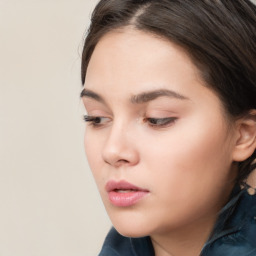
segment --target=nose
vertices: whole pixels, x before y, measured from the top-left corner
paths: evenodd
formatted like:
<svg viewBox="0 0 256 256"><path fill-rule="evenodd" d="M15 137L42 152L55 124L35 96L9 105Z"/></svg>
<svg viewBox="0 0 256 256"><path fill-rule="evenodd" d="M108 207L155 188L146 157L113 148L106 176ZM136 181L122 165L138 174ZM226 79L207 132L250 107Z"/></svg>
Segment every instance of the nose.
<svg viewBox="0 0 256 256"><path fill-rule="evenodd" d="M118 124L112 126L109 133L108 132L108 137L105 142L102 152L102 157L105 162L110 165L117 168L124 165L128 166L132 166L136 165L139 161L139 154L136 146L136 142L134 134L130 128L126 125Z"/></svg>

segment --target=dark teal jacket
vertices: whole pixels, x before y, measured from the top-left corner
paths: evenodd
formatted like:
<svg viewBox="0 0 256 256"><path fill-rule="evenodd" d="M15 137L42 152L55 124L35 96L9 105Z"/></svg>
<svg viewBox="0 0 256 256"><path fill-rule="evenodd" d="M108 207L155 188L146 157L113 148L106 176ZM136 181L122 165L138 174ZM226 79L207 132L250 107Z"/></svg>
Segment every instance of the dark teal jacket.
<svg viewBox="0 0 256 256"><path fill-rule="evenodd" d="M256 256L256 195L249 195L245 189L243 190L236 188L233 192L230 200L226 206L222 210L219 215L219 217L211 236L202 249L200 256ZM151 241L149 237L135 238L129 238L121 236L113 227L107 236L99 256L154 256L154 250Z"/></svg>

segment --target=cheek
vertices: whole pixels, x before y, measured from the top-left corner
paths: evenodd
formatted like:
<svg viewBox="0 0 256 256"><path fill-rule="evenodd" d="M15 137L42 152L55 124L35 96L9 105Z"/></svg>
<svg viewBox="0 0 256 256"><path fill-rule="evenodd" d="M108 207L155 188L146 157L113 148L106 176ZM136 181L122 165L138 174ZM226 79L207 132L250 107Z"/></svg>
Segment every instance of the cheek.
<svg viewBox="0 0 256 256"><path fill-rule="evenodd" d="M85 151L89 165L97 185L98 185L99 188L99 183L101 179L103 174L104 174L102 166L103 165L102 156L101 151L102 153L102 146L104 142L103 141L100 136L96 136L94 132L87 131L85 132L84 143Z"/></svg>
<svg viewBox="0 0 256 256"><path fill-rule="evenodd" d="M190 123L190 126L186 125L177 127L162 135L150 143L155 146L148 147L143 149L142 157L146 166L143 168L151 171L150 176L152 180L152 189L158 191L163 195L164 200L171 200L177 203L184 201L190 202L192 197L195 201L204 198L208 200L218 194L218 190L220 191L225 188L230 179L231 155L231 150L226 137L226 130L220 121L218 125L205 125L203 129L200 125ZM202 125L202 122L196 122L198 123Z"/></svg>
<svg viewBox="0 0 256 256"><path fill-rule="evenodd" d="M144 156L151 160L150 165L154 163L163 167L166 166L176 166L177 170L180 170L191 173L192 166L200 166L203 168L209 168L211 169L220 165L224 164L224 162L231 164L231 148L227 138L227 128L219 117L214 117L215 124L201 118L196 118L175 124L170 130L166 131L159 135L159 134L148 136L147 140L149 147L144 147L141 151ZM196 173L202 171L201 168L192 170Z"/></svg>

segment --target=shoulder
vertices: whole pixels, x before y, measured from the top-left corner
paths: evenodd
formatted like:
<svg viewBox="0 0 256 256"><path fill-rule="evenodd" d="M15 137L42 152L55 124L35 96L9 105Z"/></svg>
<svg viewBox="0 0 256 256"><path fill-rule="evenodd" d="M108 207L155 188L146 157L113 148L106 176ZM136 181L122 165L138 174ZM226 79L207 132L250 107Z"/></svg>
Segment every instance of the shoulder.
<svg viewBox="0 0 256 256"><path fill-rule="evenodd" d="M242 233L238 232L238 233L228 235L217 240L212 244L210 245L203 255L206 256L256 256L256 242L255 240L252 244Z"/></svg>
<svg viewBox="0 0 256 256"><path fill-rule="evenodd" d="M219 221L218 221L221 227L214 235L212 240L208 242L203 251L202 256L243 256L256 256L256 195L250 196L246 191L242 191L239 199L232 211L228 213L228 216L223 222L220 217Z"/></svg>
<svg viewBox="0 0 256 256"><path fill-rule="evenodd" d="M149 256L154 255L153 250L153 249L150 238L149 237L135 238L131 238L120 235L113 227L109 232L106 238L99 256L145 256L145 255Z"/></svg>

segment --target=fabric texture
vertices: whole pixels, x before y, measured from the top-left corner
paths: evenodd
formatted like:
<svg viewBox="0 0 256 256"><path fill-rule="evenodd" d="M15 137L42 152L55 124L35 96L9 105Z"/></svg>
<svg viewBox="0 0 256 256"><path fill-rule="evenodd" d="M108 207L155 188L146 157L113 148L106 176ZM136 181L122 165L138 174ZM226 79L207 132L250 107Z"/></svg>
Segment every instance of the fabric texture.
<svg viewBox="0 0 256 256"><path fill-rule="evenodd" d="M154 256L154 250L151 241L149 237L136 238L132 238L124 237L117 232L113 227L108 234L106 238L101 252L98 256Z"/></svg>
<svg viewBox="0 0 256 256"><path fill-rule="evenodd" d="M232 193L231 198L225 207L221 211L211 236L202 249L200 256L256 256L256 195L249 195L245 189L241 190L237 186ZM124 237L117 232L114 228L112 228L106 238L99 256L154 256L154 250L151 241L149 237L133 238Z"/></svg>

